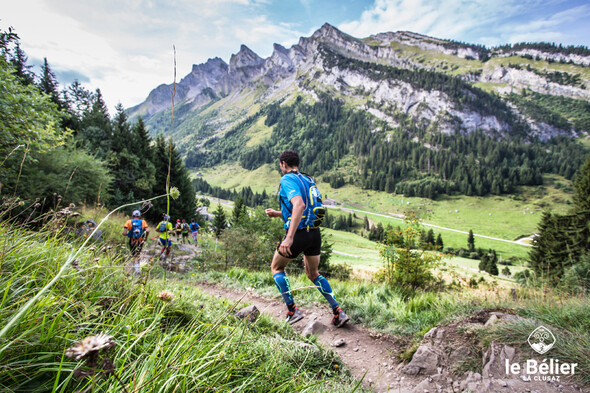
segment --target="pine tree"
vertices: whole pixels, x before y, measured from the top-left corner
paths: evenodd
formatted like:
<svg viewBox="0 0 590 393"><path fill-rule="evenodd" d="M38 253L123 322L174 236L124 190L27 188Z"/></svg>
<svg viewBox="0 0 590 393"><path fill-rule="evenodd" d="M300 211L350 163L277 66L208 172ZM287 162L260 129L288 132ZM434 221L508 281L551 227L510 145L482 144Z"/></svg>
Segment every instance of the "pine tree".
<svg viewBox="0 0 590 393"><path fill-rule="evenodd" d="M111 149L111 145L113 141L112 127L108 110L99 89L92 96L90 109L82 113L82 118L80 121L80 129L77 133L76 138L80 146L85 148L93 153L99 158L104 159Z"/></svg>
<svg viewBox="0 0 590 393"><path fill-rule="evenodd" d="M174 187L178 188L180 195L176 200L170 199L170 215L184 218L188 220L194 217L196 205L195 196L195 192L191 183L188 172L183 163L181 158L174 145L170 146L170 142L165 140L161 134L156 137L154 148L153 162L155 166L155 182L152 192L153 196L161 195L166 193L169 159L170 161L170 188ZM162 198L153 202L153 207L150 214L157 217L166 212L167 206L167 202L166 198Z"/></svg>
<svg viewBox="0 0 590 393"><path fill-rule="evenodd" d="M579 170L577 174L575 179L574 184L575 193L573 198L575 210L583 214L590 214L590 156L582 166Z"/></svg>
<svg viewBox="0 0 590 393"><path fill-rule="evenodd" d="M495 250L490 249L486 255L487 255L487 260L484 267L485 269L489 274L497 276L499 273L497 265L497 255L495 251Z"/></svg>
<svg viewBox="0 0 590 393"><path fill-rule="evenodd" d="M481 257L478 267L480 271L487 271L487 269L489 258L488 254L486 254L484 253Z"/></svg>
<svg viewBox="0 0 590 393"><path fill-rule="evenodd" d="M436 247L437 249L442 251L444 247L443 240L441 235L440 232L437 236L436 241Z"/></svg>
<svg viewBox="0 0 590 393"><path fill-rule="evenodd" d="M231 222L232 226L239 226L241 222L248 217L247 213L247 209L243 199L240 195L234 200L234 207L232 211L232 215Z"/></svg>
<svg viewBox="0 0 590 393"><path fill-rule="evenodd" d="M214 219L212 225L213 225L216 237L219 238L227 226L227 222L224 210L221 204L218 204L217 208L214 213Z"/></svg>
<svg viewBox="0 0 590 393"><path fill-rule="evenodd" d="M155 175L154 154L153 148L151 146L151 139L143 121L140 116L137 121L131 128L131 134L132 148L139 161L139 172L135 184L137 198L142 200L147 199L152 195L152 190L156 181Z"/></svg>
<svg viewBox="0 0 590 393"><path fill-rule="evenodd" d="M473 232L470 228L467 242L468 244L468 251L471 253L475 251L475 242Z"/></svg>
<svg viewBox="0 0 590 393"><path fill-rule="evenodd" d="M363 221L363 226L365 231L369 231L370 229L370 223L367 216L365 214Z"/></svg>
<svg viewBox="0 0 590 393"><path fill-rule="evenodd" d="M435 243L435 241L433 229L429 229L426 236L426 244L428 249L432 249L434 247Z"/></svg>
<svg viewBox="0 0 590 393"><path fill-rule="evenodd" d="M41 78L38 85L39 89L44 93L49 95L53 103L57 104L59 109L63 109L64 105L59 96L59 89L57 79L54 73L50 68L48 63L47 58L44 58L44 63L41 68Z"/></svg>
<svg viewBox="0 0 590 393"><path fill-rule="evenodd" d="M111 148L107 155L107 160L110 171L114 178L112 204L118 206L139 200L135 194L135 185L139 175L139 157L134 153L131 136L130 127L127 121L127 117L121 104L118 104L116 108L117 111L112 122L112 137ZM134 210L130 208L127 210Z"/></svg>
<svg viewBox="0 0 590 393"><path fill-rule="evenodd" d="M33 85L35 80L33 72L30 70L33 66L27 65L28 59L25 53L20 47L20 43L17 42L14 49L14 54L10 60L10 64L12 65L15 70L15 74L23 85Z"/></svg>

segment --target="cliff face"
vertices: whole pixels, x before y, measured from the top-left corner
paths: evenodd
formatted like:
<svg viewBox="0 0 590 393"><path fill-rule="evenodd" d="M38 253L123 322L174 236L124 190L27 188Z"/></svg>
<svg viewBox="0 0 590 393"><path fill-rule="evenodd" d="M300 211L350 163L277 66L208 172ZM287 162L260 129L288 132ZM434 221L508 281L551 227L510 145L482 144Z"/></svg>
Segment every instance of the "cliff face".
<svg viewBox="0 0 590 393"><path fill-rule="evenodd" d="M457 131L470 132L479 129L498 135L509 135L512 130L505 118L515 117L529 124L532 133L547 138L560 134L573 134L573 129L560 129L529 118L511 104L506 105L507 114L480 110L477 104L463 105L462 100L450 96L444 86L431 85L427 87L395 78L375 78L375 72L368 72L362 67L351 68L331 65L326 53L331 53L358 63L399 68L413 72L419 70L450 75L501 95L526 89L541 93L590 100L590 91L585 88L590 85L584 66L590 64L590 57L567 55L572 65L560 67L564 73L576 78L577 83L558 83L549 78L558 71L541 69L543 59L556 59L560 54L540 52L528 49L517 51L481 51L482 47L451 42L408 32L387 32L360 39L348 35L326 23L310 37L302 37L298 43L289 49L275 43L273 53L265 60L244 45L230 59L229 64L218 58L209 59L206 63L197 65L176 86L176 105L186 107L185 120L193 113L197 114L213 102L221 101L216 112L216 119L208 124L209 136L220 132L248 114L253 104L263 105L300 94L316 99L321 91L337 95L359 109L385 121L392 126L396 125L394 113L402 113L418 121L429 123L439 132L450 133ZM154 132L158 132L158 125L152 120L171 107L171 85L161 85L152 91L144 102L128 110L130 117L141 115ZM476 101L472 90L464 89L463 95ZM522 68L524 54L540 60L531 60ZM516 66L509 64L507 60L518 62Z"/></svg>

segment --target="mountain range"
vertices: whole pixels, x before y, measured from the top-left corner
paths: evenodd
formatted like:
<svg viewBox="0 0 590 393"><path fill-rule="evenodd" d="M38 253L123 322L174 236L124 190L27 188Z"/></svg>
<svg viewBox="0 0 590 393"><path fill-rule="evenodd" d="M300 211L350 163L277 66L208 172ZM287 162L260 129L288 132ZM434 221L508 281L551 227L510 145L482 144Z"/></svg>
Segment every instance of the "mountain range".
<svg viewBox="0 0 590 393"><path fill-rule="evenodd" d="M202 64L194 65L191 72L174 85L160 85L151 92L144 102L127 110L131 119L141 116L153 134L170 133L172 96L174 90L173 137L188 166L197 168L229 160L240 160L243 167L260 165L289 143L287 138L280 139L281 126L279 112L294 111L296 119L309 117L314 105L322 103L331 114L320 123L317 116L290 133L312 134L321 145L334 137L336 117L361 116L359 131L348 137L350 147L363 141L373 146L397 140L403 134L418 146L437 152L449 147L445 137L479 135L492 140L515 144L547 143L563 137L572 140L587 136L590 128L590 52L587 48L538 43L526 43L493 48L439 39L405 31L380 33L361 39L350 36L327 23L309 37L303 37L289 49L275 43L271 55L265 60L244 45L226 62L219 58L213 58ZM370 158L364 149L341 148L334 158L339 161L348 156L361 170L363 158ZM421 168L409 178L415 180L431 176L445 182L452 171L446 174L428 164L428 171ZM367 175L377 172L377 167L369 166ZM394 169L385 171L386 177L399 172ZM542 168L530 168L542 174L548 171ZM322 173L338 165L318 169ZM485 158L475 155L476 163ZM433 138L439 138L434 147L431 142ZM519 161L518 166L532 164Z"/></svg>

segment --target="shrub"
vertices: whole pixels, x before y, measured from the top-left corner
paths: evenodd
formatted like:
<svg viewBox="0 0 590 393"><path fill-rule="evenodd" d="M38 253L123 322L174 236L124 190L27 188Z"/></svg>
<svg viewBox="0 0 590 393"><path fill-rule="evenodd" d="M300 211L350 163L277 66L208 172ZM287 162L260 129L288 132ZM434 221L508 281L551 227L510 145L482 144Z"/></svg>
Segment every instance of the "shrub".
<svg viewBox="0 0 590 393"><path fill-rule="evenodd" d="M574 291L578 291L586 293L590 290L590 253L580 258L580 262L570 267L566 272L564 276L563 283L564 287L569 290Z"/></svg>
<svg viewBox="0 0 590 393"><path fill-rule="evenodd" d="M403 293L407 295L413 294L419 288L430 288L436 281L432 271L439 263L442 258L440 255L412 249L410 245L415 244L421 233L419 222L413 214L412 218L406 218L406 223L410 225L403 230L389 231L380 249L380 253L385 263L383 271L383 276L388 283L390 287L398 286ZM400 248L396 246L400 237L404 239L404 247Z"/></svg>

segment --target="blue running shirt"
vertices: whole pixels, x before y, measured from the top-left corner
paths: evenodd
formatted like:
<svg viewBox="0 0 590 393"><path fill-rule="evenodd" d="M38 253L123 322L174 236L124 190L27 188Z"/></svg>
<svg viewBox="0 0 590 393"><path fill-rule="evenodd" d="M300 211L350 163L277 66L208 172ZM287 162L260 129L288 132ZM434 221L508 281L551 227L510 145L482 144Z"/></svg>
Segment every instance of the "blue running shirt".
<svg viewBox="0 0 590 393"><path fill-rule="evenodd" d="M284 223L284 228L288 229L293 208L291 201L292 198L299 195L305 204L305 198L302 189L302 185L296 174L288 173L283 175L280 182L279 201L281 208L282 216ZM300 227L303 227L303 222L300 222Z"/></svg>

